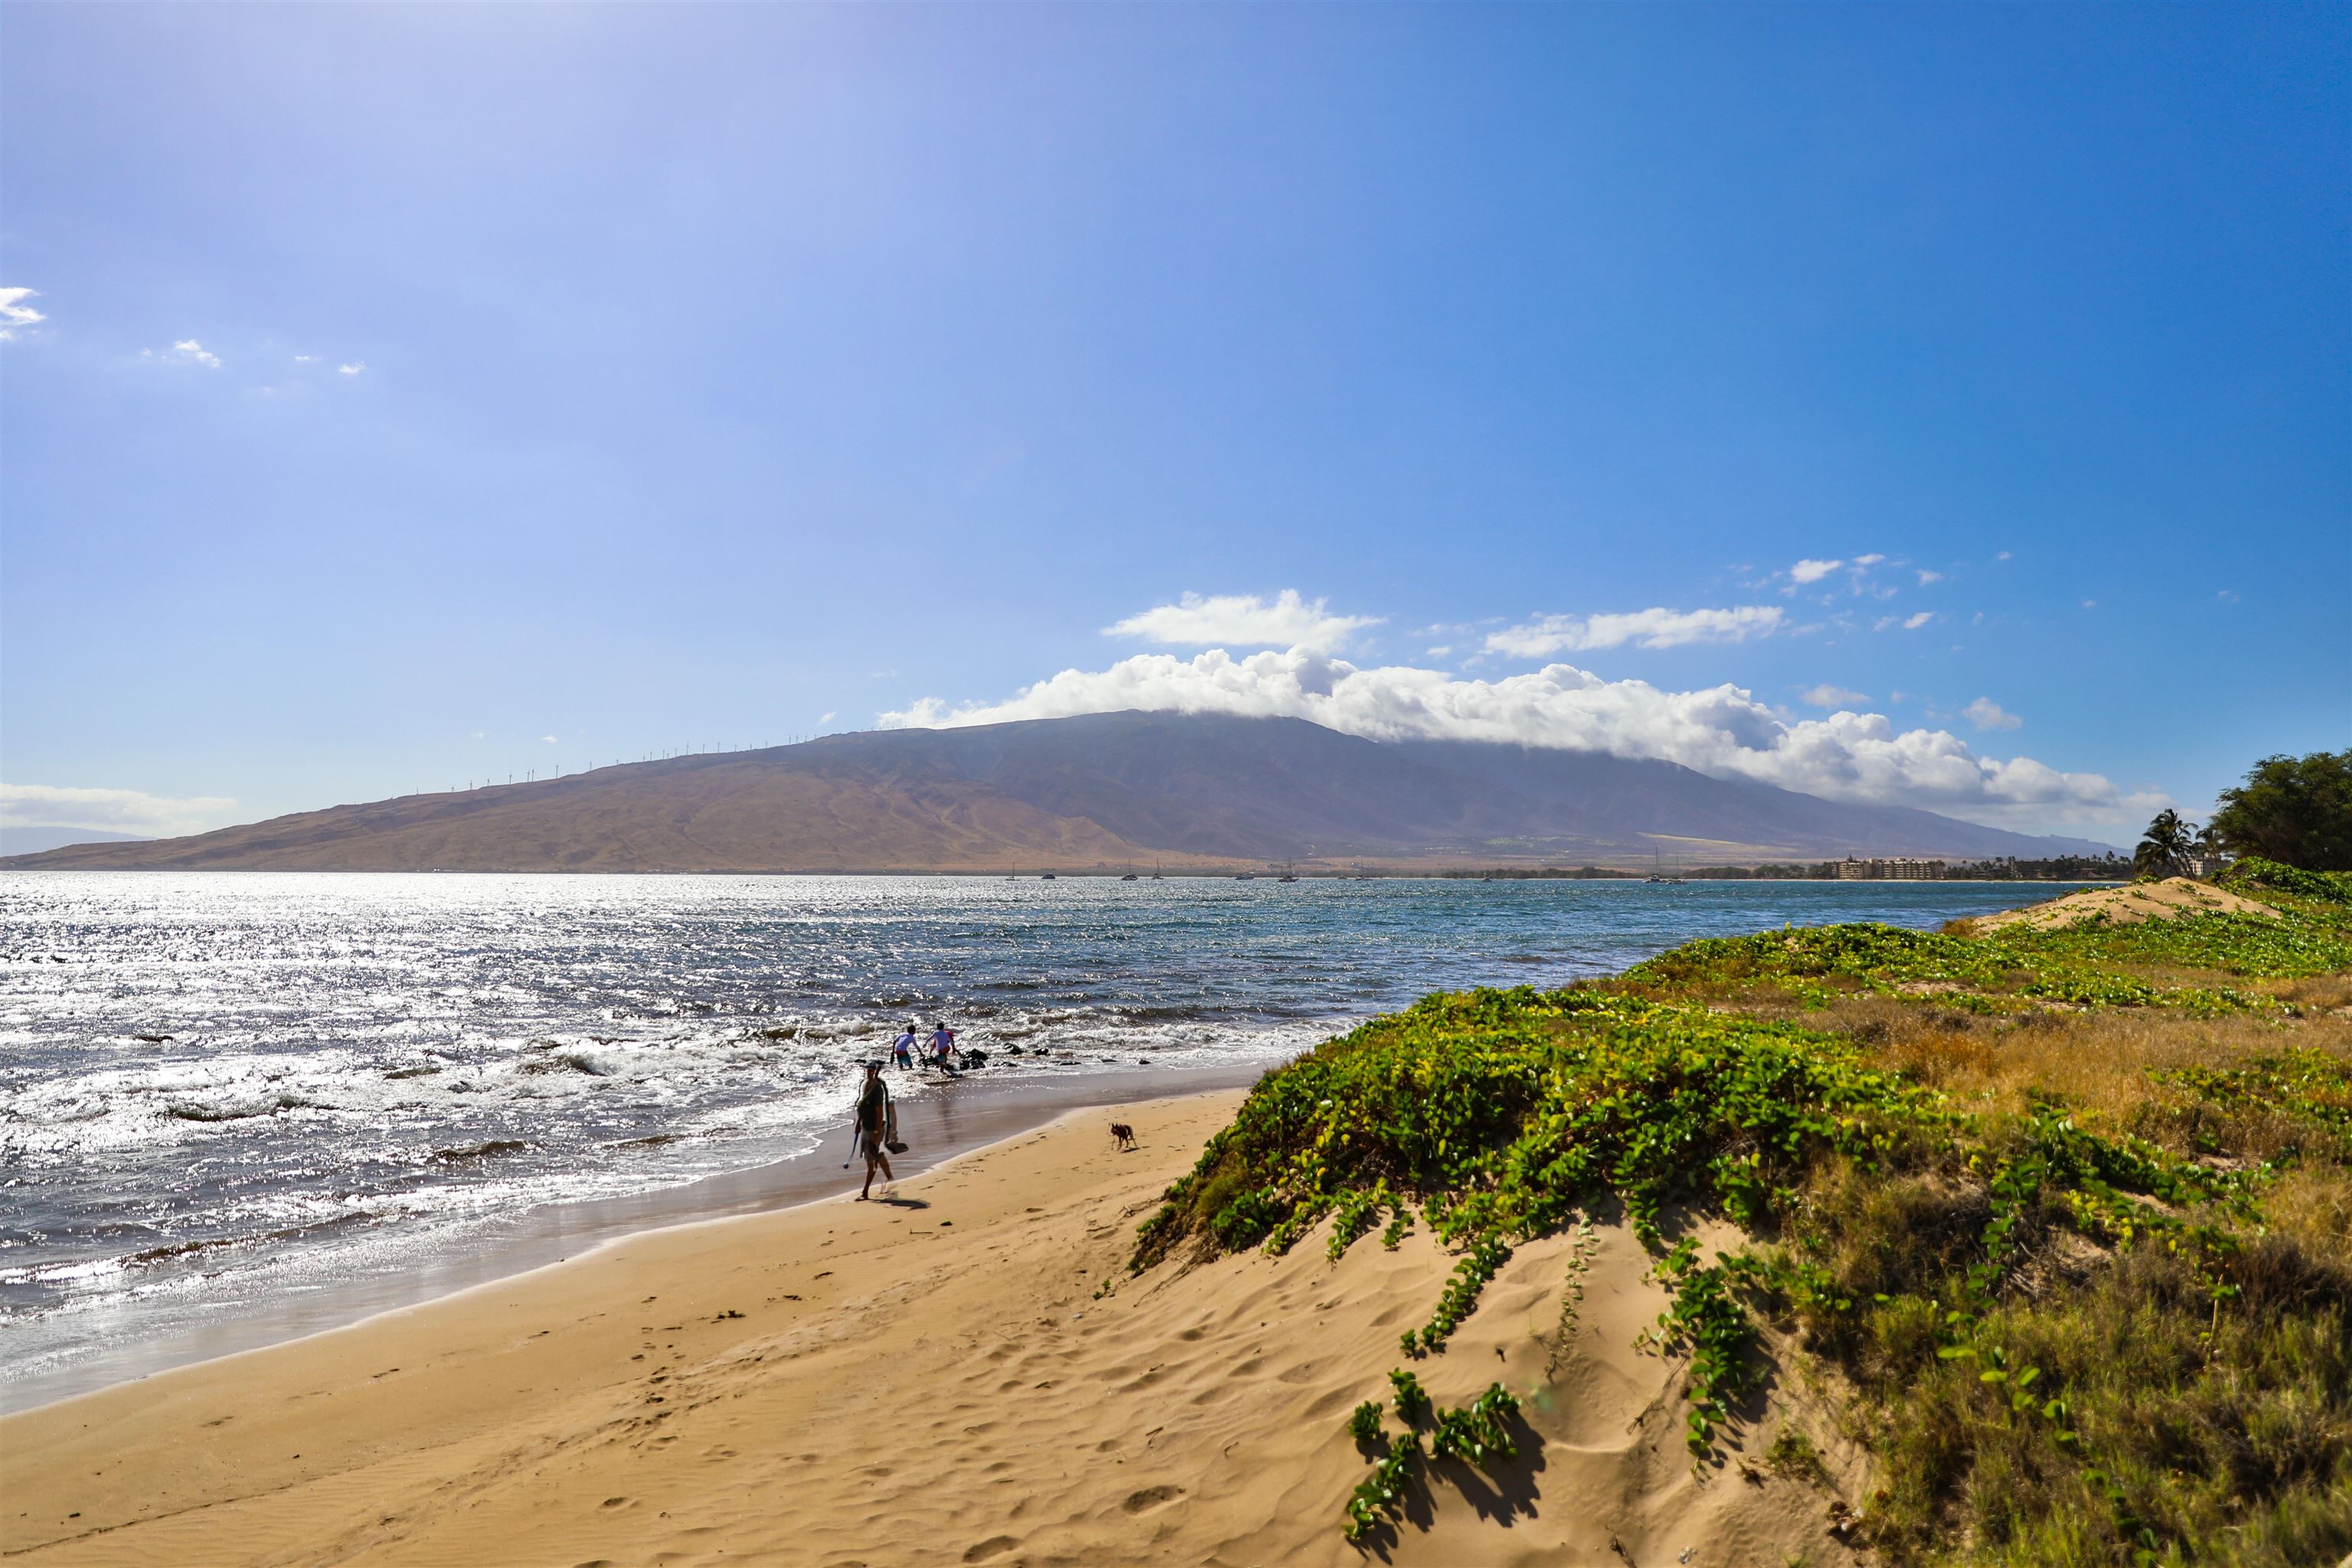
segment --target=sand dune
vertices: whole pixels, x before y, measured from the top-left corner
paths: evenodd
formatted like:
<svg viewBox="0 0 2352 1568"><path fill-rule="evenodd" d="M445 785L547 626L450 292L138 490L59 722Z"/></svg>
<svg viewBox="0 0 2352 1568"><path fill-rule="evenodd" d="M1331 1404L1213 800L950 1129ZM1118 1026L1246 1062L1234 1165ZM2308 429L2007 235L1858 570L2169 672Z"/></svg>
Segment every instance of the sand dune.
<svg viewBox="0 0 2352 1568"><path fill-rule="evenodd" d="M2228 890L2180 876L2155 881L2087 889L2024 908L1979 918L1969 922L1973 931L1988 932L2013 926L2032 930L2063 929L2098 920L2119 925L2204 913L2224 913L2273 921L2279 919L2276 910Z"/></svg>
<svg viewBox="0 0 2352 1568"><path fill-rule="evenodd" d="M898 1205L840 1201L644 1235L550 1269L310 1340L166 1374L0 1421L8 1502L0 1547L36 1564L857 1564L1362 1563L1339 1530L1344 1499L1368 1468L1342 1426L1357 1401L1382 1395L1401 1329L1425 1319L1449 1264L1424 1233L1388 1253L1369 1240L1333 1265L1316 1238L1280 1260L1251 1256L1124 1277L1134 1226L1236 1103L1231 1093L1081 1114L900 1184ZM1822 1489L1760 1468L1695 1467L1682 1446L1678 1363L1636 1348L1664 1301L1629 1233L1605 1226L1521 1249L1424 1381L1441 1403L1463 1403L1496 1377L1527 1398L1523 1455L1496 1479L1444 1465L1371 1556L1402 1563L1738 1563L1843 1561ZM1782 1387L1736 1438L1750 1457L1804 1412ZM1116 1154L1104 1130L1114 1118L1136 1124L1143 1148Z"/></svg>

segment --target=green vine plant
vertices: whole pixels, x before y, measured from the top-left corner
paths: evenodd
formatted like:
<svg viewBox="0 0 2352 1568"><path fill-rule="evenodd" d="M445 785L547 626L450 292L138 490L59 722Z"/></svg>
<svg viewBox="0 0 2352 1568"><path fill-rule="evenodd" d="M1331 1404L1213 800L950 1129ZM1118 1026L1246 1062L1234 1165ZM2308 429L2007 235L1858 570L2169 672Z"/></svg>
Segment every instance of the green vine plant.
<svg viewBox="0 0 2352 1568"><path fill-rule="evenodd" d="M1345 1506L1344 1532L1349 1540L1361 1542L1402 1515L1404 1488L1424 1455L1421 1427L1432 1427L1427 1457L1490 1469L1517 1458L1517 1447L1507 1424L1519 1414L1518 1399L1496 1382L1465 1407L1446 1409L1436 1407L1410 1369L1391 1372L1396 1414L1406 1429L1383 1442L1381 1406L1370 1401L1357 1406L1346 1426L1360 1447L1380 1455L1370 1476L1352 1491Z"/></svg>
<svg viewBox="0 0 2352 1568"><path fill-rule="evenodd" d="M1401 1336L1409 1361L1440 1355L1516 1247L1576 1225L1598 1201L1615 1199L1669 1294L1654 1341L1687 1359L1685 1442L1697 1463L1719 1462L1723 1433L1758 1377L1759 1324L1784 1321L1882 1399L1864 1420L1888 1477L1864 1530L1896 1563L1940 1557L1964 1511L1969 1541L2055 1543L2088 1529L2116 1552L2199 1556L2269 1508L2310 1520L2309 1541L2352 1542L2352 1269L2267 1237L2264 1196L2286 1174L2352 1152L2352 1058L2338 1050L2287 1049L2211 1067L2151 1068L2142 1086L2178 1124L2189 1096L2200 1129L2255 1126L2270 1142L2256 1158L2165 1144L2043 1092L2017 1110L1959 1097L1875 1063L1857 1038L1706 1003L1724 977L1863 966L1891 992L1903 979L1956 974L1998 996L2062 985L2102 1006L2177 1005L2181 999L2129 971L2158 939L2123 931L1994 943L1846 926L1692 944L1634 970L1621 985L1434 995L1268 1074L1139 1232L1132 1267L1144 1269L1182 1245L1286 1251L1328 1217L1334 1260L1390 1215L1382 1244L1393 1247L1418 1210L1455 1261L1426 1322ZM1411 1370L1391 1374L1401 1434L1385 1435L1379 1405L1359 1405L1348 1429L1379 1460L1345 1505L1347 1533L1359 1540L1391 1517L1424 1450L1485 1466L1509 1462L1513 1397L1498 1384L1462 1411L1437 1412ZM2179 938L2212 968L2273 972L2352 960L2352 908L2264 891L2282 918L2189 916L2225 926ZM2249 1480L2217 1437L2190 1468L2152 1446L2144 1401L2244 1402L2260 1395L2305 1456ZM2109 1286L2019 1289L2062 1231L2118 1264ZM1704 1261L1678 1215L1720 1215L1754 1239ZM2115 1350L2178 1332L2196 1352L2121 1377ZM1974 1484L1976 1454L2009 1453Z"/></svg>

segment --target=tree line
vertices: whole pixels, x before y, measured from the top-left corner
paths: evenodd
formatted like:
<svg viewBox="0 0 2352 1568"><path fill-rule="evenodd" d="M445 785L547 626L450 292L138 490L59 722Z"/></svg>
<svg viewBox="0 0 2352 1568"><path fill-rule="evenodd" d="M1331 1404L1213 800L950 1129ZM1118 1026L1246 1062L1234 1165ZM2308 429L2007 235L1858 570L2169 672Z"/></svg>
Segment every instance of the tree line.
<svg viewBox="0 0 2352 1568"><path fill-rule="evenodd" d="M2352 871L2352 749L2337 752L2315 752L2298 758L2282 754L2263 758L2247 772L2242 784L2221 791L2211 820L2200 827L2168 807L2154 817L2136 850L2132 865L2138 875L2160 877L2186 874L2192 863L2229 857L2256 856L2311 870Z"/></svg>

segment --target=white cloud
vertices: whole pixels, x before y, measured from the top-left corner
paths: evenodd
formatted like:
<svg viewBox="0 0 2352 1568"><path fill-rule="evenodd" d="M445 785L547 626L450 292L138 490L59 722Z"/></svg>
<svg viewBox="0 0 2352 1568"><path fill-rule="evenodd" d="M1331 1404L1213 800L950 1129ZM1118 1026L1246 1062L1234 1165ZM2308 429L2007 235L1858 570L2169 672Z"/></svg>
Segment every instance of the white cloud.
<svg viewBox="0 0 2352 1568"><path fill-rule="evenodd" d="M174 837L217 827L236 806L235 799L224 797L168 798L128 789L72 787L0 783L0 826L63 826L155 837Z"/></svg>
<svg viewBox="0 0 2352 1568"><path fill-rule="evenodd" d="M1628 614L1611 614L1590 616L1551 616L1490 634L1485 640L1486 651L1517 658L1538 658L1559 652L1614 647L1631 641L1643 647L1660 648L1699 643L1736 642L1772 634L1780 625L1782 611L1776 606L1741 606L1734 608L1680 611L1656 607Z"/></svg>
<svg viewBox="0 0 2352 1568"><path fill-rule="evenodd" d="M1854 557L1853 564L1858 570L1874 566L1883 562L1887 558L1882 553L1869 553Z"/></svg>
<svg viewBox="0 0 2352 1568"><path fill-rule="evenodd" d="M1997 552L1996 560L2001 562L2009 562L2012 557L2011 552L2004 550Z"/></svg>
<svg viewBox="0 0 2352 1568"><path fill-rule="evenodd" d="M18 330L35 326L47 320L45 314L24 302L37 296L37 291L27 288L0 287L0 341L14 342Z"/></svg>
<svg viewBox="0 0 2352 1568"><path fill-rule="evenodd" d="M838 715L833 711L829 711L821 716L818 721L821 725L833 722Z"/></svg>
<svg viewBox="0 0 2352 1568"><path fill-rule="evenodd" d="M1961 711L1979 731L2017 730L2023 721L2005 710L1990 698L1980 696L1967 705Z"/></svg>
<svg viewBox="0 0 2352 1568"><path fill-rule="evenodd" d="M1871 700L1867 695L1824 683L1809 689L1800 694L1801 700L1809 705L1827 709L1853 708L1868 703Z"/></svg>
<svg viewBox="0 0 2352 1568"><path fill-rule="evenodd" d="M346 376L354 376L362 373L366 367L362 361L339 364L338 373Z"/></svg>
<svg viewBox="0 0 2352 1568"><path fill-rule="evenodd" d="M1425 651L1428 658L1445 658L1450 657L1454 650L1451 645L1440 645L1428 647Z"/></svg>
<svg viewBox="0 0 2352 1568"><path fill-rule="evenodd" d="M1158 606L1103 628L1103 635L1172 646L1297 647L1333 651L1342 648L1357 631L1380 624L1380 617L1331 616L1324 597L1306 602L1297 591L1286 589L1270 602L1255 595L1204 596L1186 592L1176 604Z"/></svg>
<svg viewBox="0 0 2352 1568"><path fill-rule="evenodd" d="M1912 615L1902 621L1903 629L1913 630L1921 628L1936 618L1936 613L1931 611L1921 611Z"/></svg>
<svg viewBox="0 0 2352 1568"><path fill-rule="evenodd" d="M172 347L173 353L210 369L219 369L223 363L217 355L205 349L198 341L192 338L174 342Z"/></svg>
<svg viewBox="0 0 2352 1568"><path fill-rule="evenodd" d="M542 743L553 744L558 742L558 737L552 734L541 736Z"/></svg>
<svg viewBox="0 0 2352 1568"><path fill-rule="evenodd" d="M1795 584L1802 585L1818 582L1843 565L1844 562L1840 559L1803 559L1794 563L1789 570L1789 575Z"/></svg>
<svg viewBox="0 0 2352 1568"><path fill-rule="evenodd" d="M1905 805L2027 825L2101 818L2136 806L2104 775L2060 772L2031 758L1978 757L1963 741L1941 730L1896 731L1884 715L1852 711L1790 722L1737 686L1675 693L1636 680L1610 681L1565 663L1494 680L1456 679L1444 672L1409 667L1360 668L1315 650L1297 647L1241 657L1215 648L1188 658L1164 654L1139 655L1098 671L1066 670L1002 702L956 708L931 698L877 717L883 727L955 726L1131 710L1297 717L1370 739L1436 738L1486 741L1665 758L1717 776L1743 777L1841 800Z"/></svg>
<svg viewBox="0 0 2352 1568"><path fill-rule="evenodd" d="M316 356L309 354L297 354L292 357L294 363L314 363Z"/></svg>
<svg viewBox="0 0 2352 1568"><path fill-rule="evenodd" d="M1923 587L1942 580L1943 574L1929 570L1920 569L1916 572L1918 584Z"/></svg>

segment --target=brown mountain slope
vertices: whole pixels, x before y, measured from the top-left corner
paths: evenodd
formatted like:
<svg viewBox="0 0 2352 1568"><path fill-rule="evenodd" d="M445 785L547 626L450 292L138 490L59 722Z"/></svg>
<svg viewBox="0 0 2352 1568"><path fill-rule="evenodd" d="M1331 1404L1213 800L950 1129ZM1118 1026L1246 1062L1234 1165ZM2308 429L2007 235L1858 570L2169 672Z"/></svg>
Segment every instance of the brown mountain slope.
<svg viewBox="0 0 2352 1568"><path fill-rule="evenodd" d="M1057 816L976 784L945 783L884 792L860 781L785 771L751 757L708 759L649 780L628 765L553 781L344 806L147 845L136 858L121 856L129 845L88 845L16 860L51 867L341 870L733 871L965 870L1150 862L1155 856L1081 817Z"/></svg>
<svg viewBox="0 0 2352 1568"><path fill-rule="evenodd" d="M1747 781L1717 779L1664 762L1469 742L1379 743L1295 720L1129 712L950 730L850 733L789 747L625 764L552 781L341 806L172 841L80 845L0 862L13 868L664 871L967 870L1314 860L1414 866L1470 861L1648 864L1658 848L1717 859L1820 859L1847 853L2035 856L2098 848L2077 841L2039 839L1912 809L1838 804Z"/></svg>

